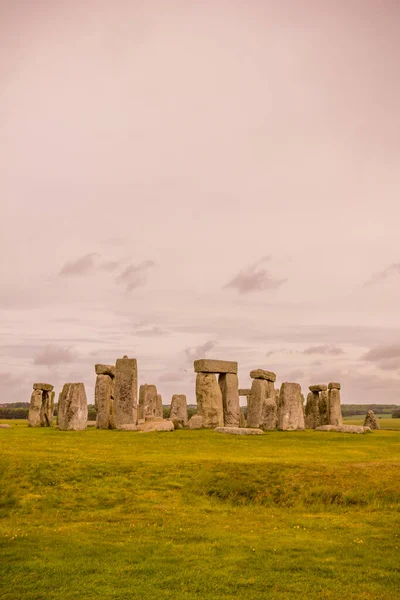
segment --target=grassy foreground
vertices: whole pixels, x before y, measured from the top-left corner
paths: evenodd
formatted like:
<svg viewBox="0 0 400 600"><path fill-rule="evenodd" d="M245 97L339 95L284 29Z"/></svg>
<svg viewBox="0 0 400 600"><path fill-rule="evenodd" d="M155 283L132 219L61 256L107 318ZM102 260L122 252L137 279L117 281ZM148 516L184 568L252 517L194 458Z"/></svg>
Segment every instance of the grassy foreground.
<svg viewBox="0 0 400 600"><path fill-rule="evenodd" d="M383 414L376 414L377 419L381 429L386 430L400 430L400 419L394 419L389 416L391 415ZM364 423L365 417L357 416L350 416L343 419L344 424L359 425L363 425Z"/></svg>
<svg viewBox="0 0 400 600"><path fill-rule="evenodd" d="M47 429L29 429L24 422L13 423L13 430L0 429L0 598L5 599L195 599L300 599L393 600L400 597L400 431L382 431L362 436L308 431L295 433L274 432L254 437L227 436L210 431L183 431L147 434L110 431L61 432Z"/></svg>

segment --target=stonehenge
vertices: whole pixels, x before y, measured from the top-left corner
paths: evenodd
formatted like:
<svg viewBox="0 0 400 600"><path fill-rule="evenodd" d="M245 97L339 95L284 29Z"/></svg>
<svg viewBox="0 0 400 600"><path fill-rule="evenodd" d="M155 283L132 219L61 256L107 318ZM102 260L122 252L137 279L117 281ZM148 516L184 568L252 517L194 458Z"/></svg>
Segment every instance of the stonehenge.
<svg viewBox="0 0 400 600"><path fill-rule="evenodd" d="M279 401L279 408L278 429L283 430L301 430L305 428L303 408L301 389L301 386L297 383L286 382L281 385Z"/></svg>
<svg viewBox="0 0 400 600"><path fill-rule="evenodd" d="M28 425L31 427L51 427L53 422L54 408L54 400L55 394L53 390L55 386L45 383L34 383L30 403L28 419Z"/></svg>
<svg viewBox="0 0 400 600"><path fill-rule="evenodd" d="M112 366L95 364L95 371L97 375L95 389L95 405L97 410L96 427L100 429L110 429L115 428L113 389L113 381L115 377L115 368Z"/></svg>
<svg viewBox="0 0 400 600"><path fill-rule="evenodd" d="M155 385L151 384L142 384L139 389L138 421L148 420L161 415L157 415L157 389Z"/></svg>
<svg viewBox="0 0 400 600"><path fill-rule="evenodd" d="M237 362L207 359L194 360L194 369L197 374L196 379L196 388L197 414L203 418L203 427L208 428L222 427L226 424L233 426L239 426L240 418L240 410L237 371ZM219 380L216 379L216 374L219 374Z"/></svg>
<svg viewBox="0 0 400 600"><path fill-rule="evenodd" d="M137 407L138 393L137 389L138 383L138 378L137 361L133 357L132 359L125 355L122 359L117 359L115 369L114 396L114 411L115 427L117 428L121 425L137 423Z"/></svg>
<svg viewBox="0 0 400 600"><path fill-rule="evenodd" d="M264 430L271 430L276 428L278 415L278 409L274 385L276 378L275 373L261 369L257 369L250 372L250 376L253 380L252 385L248 399L247 426L251 428L260 428Z"/></svg>
<svg viewBox="0 0 400 600"><path fill-rule="evenodd" d="M231 373L220 373L218 380L222 395L223 407L223 418L225 427L239 427L240 419L240 407L238 387L238 378L237 374Z"/></svg>
<svg viewBox="0 0 400 600"><path fill-rule="evenodd" d="M372 430L379 430L380 426L376 417L373 411L369 410L365 418L364 423L364 427L368 427Z"/></svg>
<svg viewBox="0 0 400 600"><path fill-rule="evenodd" d="M88 417L87 400L85 388L83 383L65 383L59 396L58 407L58 426L60 430L72 430L76 431L86 429Z"/></svg>
<svg viewBox="0 0 400 600"><path fill-rule="evenodd" d="M187 401L185 395L177 394L172 396L170 408L170 412L169 419L173 422L175 429L186 427L188 423Z"/></svg>

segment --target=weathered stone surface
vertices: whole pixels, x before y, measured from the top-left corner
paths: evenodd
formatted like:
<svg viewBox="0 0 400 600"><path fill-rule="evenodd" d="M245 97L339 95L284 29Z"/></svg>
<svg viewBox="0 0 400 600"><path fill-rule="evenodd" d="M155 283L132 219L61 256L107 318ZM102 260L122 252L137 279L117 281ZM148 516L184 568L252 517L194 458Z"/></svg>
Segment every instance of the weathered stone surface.
<svg viewBox="0 0 400 600"><path fill-rule="evenodd" d="M251 389L249 388L239 388L238 390L239 396L246 396L246 397L251 393Z"/></svg>
<svg viewBox="0 0 400 600"><path fill-rule="evenodd" d="M310 429L314 429L321 425L320 412L320 396L318 392L310 392L307 397L307 400L305 408L305 428Z"/></svg>
<svg viewBox="0 0 400 600"><path fill-rule="evenodd" d="M316 428L316 431L330 431L344 433L350 433L359 434L368 433L372 432L371 428L367 427L352 425L342 425L338 426L332 425L319 426L321 427Z"/></svg>
<svg viewBox="0 0 400 600"><path fill-rule="evenodd" d="M115 425L118 429L119 425L137 423L137 396L138 376L137 363L136 359L132 359L125 357L116 361L114 388L114 415Z"/></svg>
<svg viewBox="0 0 400 600"><path fill-rule="evenodd" d="M155 413L155 417L158 417L163 418L163 411L162 396L159 394L157 394L156 403Z"/></svg>
<svg viewBox="0 0 400 600"><path fill-rule="evenodd" d="M218 427L213 430L219 433L238 435L262 435L263 433L262 429L254 428L229 427Z"/></svg>
<svg viewBox="0 0 400 600"><path fill-rule="evenodd" d="M225 427L238 427L240 419L240 408L238 388L238 376L235 374L228 373L226 374L220 374L218 381L222 393L223 411L223 421Z"/></svg>
<svg viewBox="0 0 400 600"><path fill-rule="evenodd" d="M187 400L185 395L181 394L176 394L172 396L170 410L170 414L169 418L174 424L175 428L186 427L188 423Z"/></svg>
<svg viewBox="0 0 400 600"><path fill-rule="evenodd" d="M5 428L3 429L12 428L12 426L8 424L0 424L0 428Z"/></svg>
<svg viewBox="0 0 400 600"><path fill-rule="evenodd" d="M139 426L135 424L125 424L119 426L119 430L124 431L137 431L139 430Z"/></svg>
<svg viewBox="0 0 400 600"><path fill-rule="evenodd" d="M328 388L327 385L323 384L315 384L317 385L313 385L309 386L310 393L311 392L320 392L327 391Z"/></svg>
<svg viewBox="0 0 400 600"><path fill-rule="evenodd" d="M155 385L151 384L142 384L139 389L139 400L138 415L138 419L152 418L156 416L157 402L157 389Z"/></svg>
<svg viewBox="0 0 400 600"><path fill-rule="evenodd" d="M30 405L28 419L28 425L31 427L41 427L41 420L40 415L42 407L42 403L43 391L40 389L34 389L32 393L30 401Z"/></svg>
<svg viewBox="0 0 400 600"><path fill-rule="evenodd" d="M268 398L269 388L269 382L264 379L253 379L251 393L248 398L247 424L249 428L259 428L262 420L262 410L264 401Z"/></svg>
<svg viewBox="0 0 400 600"><path fill-rule="evenodd" d="M42 393L42 403L40 413L40 423L42 427L52 427L53 423L54 409L54 405L55 391L50 392L44 391Z"/></svg>
<svg viewBox="0 0 400 600"><path fill-rule="evenodd" d="M197 414L203 417L203 427L208 428L213 428L224 425L223 416L223 410L222 393L214 374L199 372L196 378L196 388L197 410Z"/></svg>
<svg viewBox="0 0 400 600"><path fill-rule="evenodd" d="M107 375L112 378L116 377L115 376L115 366L113 365L96 364L95 367L95 371L97 375Z"/></svg>
<svg viewBox="0 0 400 600"><path fill-rule="evenodd" d="M96 426L100 429L110 429L110 419L112 411L112 400L111 396L112 390L112 380L110 376L106 374L99 374L96 379L95 392L95 403L97 411Z"/></svg>
<svg viewBox="0 0 400 600"><path fill-rule="evenodd" d="M341 409L340 390L335 388L331 388L328 393L329 417L329 425L337 425L339 426L343 424Z"/></svg>
<svg viewBox="0 0 400 600"><path fill-rule="evenodd" d="M341 384L336 382L330 382L328 385L328 389L336 389L340 390L341 388Z"/></svg>
<svg viewBox="0 0 400 600"><path fill-rule="evenodd" d="M65 383L59 397L58 408L58 425L60 430L82 430L86 429L88 412L87 405L87 400L85 388L83 383Z"/></svg>
<svg viewBox="0 0 400 600"><path fill-rule="evenodd" d="M34 383L33 388L35 390L40 390L49 392L53 391L54 387L53 385L45 383Z"/></svg>
<svg viewBox="0 0 400 600"><path fill-rule="evenodd" d="M379 430L380 426L375 414L372 410L369 410L366 415L364 423L364 427L368 427L372 430Z"/></svg>
<svg viewBox="0 0 400 600"><path fill-rule="evenodd" d="M278 428L282 430L300 430L304 429L304 418L301 389L300 384L286 382L282 384L280 391L279 409L278 424Z"/></svg>
<svg viewBox="0 0 400 600"><path fill-rule="evenodd" d="M319 404L320 424L321 426L330 424L329 423L329 398L328 391L324 391L319 394Z"/></svg>
<svg viewBox="0 0 400 600"><path fill-rule="evenodd" d="M275 395L274 397L269 397L263 401L262 406L260 427L262 430L267 431L276 429L277 425L277 407L275 399Z"/></svg>
<svg viewBox="0 0 400 600"><path fill-rule="evenodd" d="M87 427L96 427L97 423L96 421L87 421Z"/></svg>
<svg viewBox="0 0 400 600"><path fill-rule="evenodd" d="M212 373L216 374L223 373L230 373L237 374L238 365L237 362L219 360L207 359L200 359L195 361L194 362L194 369L196 373Z"/></svg>
<svg viewBox="0 0 400 600"><path fill-rule="evenodd" d="M203 422L203 417L197 414L192 416L190 420L188 422L188 428L191 429L200 429L204 427Z"/></svg>
<svg viewBox="0 0 400 600"><path fill-rule="evenodd" d="M275 382L276 380L276 374L272 372L261 369L255 369L257 370L252 370L250 373L250 377L253 379L264 379L271 382Z"/></svg>
<svg viewBox="0 0 400 600"><path fill-rule="evenodd" d="M247 422L244 414L241 410L240 414L239 425L240 428L244 428L247 427Z"/></svg>
<svg viewBox="0 0 400 600"><path fill-rule="evenodd" d="M174 431L174 425L172 421L165 419L158 419L154 420L146 420L146 422L139 425L138 430L145 433L148 432L160 432L164 431L167 432Z"/></svg>

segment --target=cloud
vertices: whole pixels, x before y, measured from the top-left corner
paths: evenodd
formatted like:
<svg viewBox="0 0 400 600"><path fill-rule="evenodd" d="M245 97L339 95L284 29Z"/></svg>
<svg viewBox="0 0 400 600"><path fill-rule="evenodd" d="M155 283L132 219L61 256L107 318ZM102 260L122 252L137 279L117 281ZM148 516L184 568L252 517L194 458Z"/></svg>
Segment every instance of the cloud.
<svg viewBox="0 0 400 600"><path fill-rule="evenodd" d="M362 356L361 360L375 363L381 370L395 370L400 369L400 344L392 344L388 345L381 345L371 349Z"/></svg>
<svg viewBox="0 0 400 600"><path fill-rule="evenodd" d="M264 257L248 267L243 269L229 282L225 285L223 289L233 288L237 290L239 294L245 294L260 291L277 289L287 281L287 279L280 279L272 277L268 271L260 266L263 263L270 259L268 257Z"/></svg>
<svg viewBox="0 0 400 600"><path fill-rule="evenodd" d="M75 356L69 348L63 348L51 345L45 347L34 357L33 362L34 365L44 365L48 366L60 364L71 363L75 361Z"/></svg>
<svg viewBox="0 0 400 600"><path fill-rule="evenodd" d="M325 345L321 345L311 346L305 349L303 353L307 355L313 355L315 354L329 356L336 356L344 354L344 352L339 346L329 345Z"/></svg>
<svg viewBox="0 0 400 600"><path fill-rule="evenodd" d="M149 269L155 265L154 261L149 260L143 262L138 265L131 265L126 268L116 279L117 284L121 284L126 286L126 291L131 291L134 289L141 287L146 284Z"/></svg>
<svg viewBox="0 0 400 600"><path fill-rule="evenodd" d="M400 262L392 264L385 269L375 274L368 280L364 283L364 287L376 284L388 278L393 275L400 275Z"/></svg>
<svg viewBox="0 0 400 600"><path fill-rule="evenodd" d="M189 361L195 360L199 358L205 357L209 351L213 349L216 345L216 341L209 340L203 344L196 347L189 347L184 350Z"/></svg>
<svg viewBox="0 0 400 600"><path fill-rule="evenodd" d="M96 262L100 255L95 252L93 253L89 253L75 260L66 263L62 268L59 273L60 276L81 276L86 275L94 271L96 267Z"/></svg>

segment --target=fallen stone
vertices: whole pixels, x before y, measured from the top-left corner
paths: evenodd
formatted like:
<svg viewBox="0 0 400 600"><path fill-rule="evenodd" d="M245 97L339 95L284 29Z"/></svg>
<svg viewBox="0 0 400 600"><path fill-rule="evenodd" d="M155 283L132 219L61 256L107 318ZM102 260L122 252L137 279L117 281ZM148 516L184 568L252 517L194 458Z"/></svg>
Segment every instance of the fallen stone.
<svg viewBox="0 0 400 600"><path fill-rule="evenodd" d="M191 429L200 429L204 427L203 422L203 417L200 417L202 416L196 414L192 416L190 420L188 422L188 428Z"/></svg>
<svg viewBox="0 0 400 600"><path fill-rule="evenodd" d="M95 371L97 375L107 375L112 378L116 377L115 376L115 366L111 365L97 364L95 366Z"/></svg>
<svg viewBox="0 0 400 600"><path fill-rule="evenodd" d="M224 425L223 414L223 405L221 388L218 384L215 374L199 372L196 378L196 388L197 410L197 414L203 418L203 427L208 428L213 428Z"/></svg>
<svg viewBox="0 0 400 600"><path fill-rule="evenodd" d="M174 431L175 428L173 422L169 420L164 419L162 420L148 420L144 423L138 426L139 431L146 433L147 432L158 432L165 431L167 432Z"/></svg>
<svg viewBox="0 0 400 600"><path fill-rule="evenodd" d="M276 380L276 374L262 369L255 369L257 370L252 370L250 373L250 377L253 379L263 379L271 382L275 382Z"/></svg>
<svg viewBox="0 0 400 600"><path fill-rule="evenodd" d="M7 428L12 428L12 426L8 424L0 424L0 428L6 429Z"/></svg>
<svg viewBox="0 0 400 600"><path fill-rule="evenodd" d="M305 425L304 420L303 406L302 401L301 386L296 383L286 382L282 384L280 391L279 409L278 420L278 428L281 430L303 430Z"/></svg>
<svg viewBox="0 0 400 600"><path fill-rule="evenodd" d="M340 391L336 388L331 388L328 393L329 418L329 425L337 425L339 426L343 424L341 409Z"/></svg>
<svg viewBox="0 0 400 600"><path fill-rule="evenodd" d="M260 428L264 431L268 431L276 429L277 425L277 407L275 399L275 395L274 397L269 397L263 401L262 407L261 416Z"/></svg>
<svg viewBox="0 0 400 600"><path fill-rule="evenodd" d="M239 388L238 390L239 396L246 396L246 397L251 393L251 389L249 388Z"/></svg>
<svg viewBox="0 0 400 600"><path fill-rule="evenodd" d="M139 391L138 419L143 419L152 418L156 416L157 406L157 389L155 385L151 384L144 384L140 386Z"/></svg>
<svg viewBox="0 0 400 600"><path fill-rule="evenodd" d="M310 429L314 429L321 425L320 410L320 396L318 392L310 392L307 397L305 408L305 428Z"/></svg>
<svg viewBox="0 0 400 600"><path fill-rule="evenodd" d="M95 392L95 404L97 411L96 426L100 429L110 429L110 421L112 398L111 399L112 387L112 378L107 374L99 374L96 379Z"/></svg>
<svg viewBox="0 0 400 600"><path fill-rule="evenodd" d="M372 430L379 430L380 426L378 421L373 411L369 410L366 415L364 423L364 427L368 427Z"/></svg>
<svg viewBox="0 0 400 600"><path fill-rule="evenodd" d="M171 402L169 419L173 422L176 429L180 427L186 427L188 423L187 400L186 395L180 394L173 394Z"/></svg>
<svg viewBox="0 0 400 600"><path fill-rule="evenodd" d="M220 433L238 435L262 435L263 433L262 429L254 428L231 427L218 427L214 429L214 431Z"/></svg>
<svg viewBox="0 0 400 600"><path fill-rule="evenodd" d="M29 427L41 427L41 415L43 396L43 391L39 388L34 389L31 396L30 405L28 417L28 423Z"/></svg>
<svg viewBox="0 0 400 600"><path fill-rule="evenodd" d="M58 425L60 430L82 430L86 429L88 412L85 387L83 383L66 383L63 387L62 391L59 397L58 408Z"/></svg>
<svg viewBox="0 0 400 600"><path fill-rule="evenodd" d="M360 434L372 432L371 428L367 427L360 426L354 425L342 425L338 426L332 425L325 425L319 427L314 430L317 431L330 431L344 433L349 433Z"/></svg>
<svg viewBox="0 0 400 600"><path fill-rule="evenodd" d="M316 384L318 385L313 385L309 386L309 388L310 392L320 392L327 391L328 388L327 385L323 384Z"/></svg>
<svg viewBox="0 0 400 600"><path fill-rule="evenodd" d="M341 384L336 382L330 382L328 385L328 389L336 389L340 390L341 388Z"/></svg>
<svg viewBox="0 0 400 600"><path fill-rule="evenodd" d="M268 398L269 386L269 381L262 379L253 379L251 393L248 397L247 423L249 428L259 428L262 420L262 410L264 401Z"/></svg>
<svg viewBox="0 0 400 600"><path fill-rule="evenodd" d="M114 388L114 413L115 425L118 429L120 425L136 423L137 419L137 396L138 376L137 363L136 359L132 359L125 357L116 361Z"/></svg>
<svg viewBox="0 0 400 600"><path fill-rule="evenodd" d="M221 389L223 406L223 422L225 427L239 427L240 415L240 406L238 388L238 376L235 374L228 373L219 375L218 383Z"/></svg>
<svg viewBox="0 0 400 600"><path fill-rule="evenodd" d="M200 359L195 361L194 362L194 371L197 373L212 373L216 374L223 373L230 373L237 374L238 366L237 362L219 360L207 359Z"/></svg>
<svg viewBox="0 0 400 600"><path fill-rule="evenodd" d="M123 424L125 425L120 425L118 429L122 431L137 431L139 430L139 426L135 424Z"/></svg>
<svg viewBox="0 0 400 600"><path fill-rule="evenodd" d="M50 392L53 391L54 387L53 385L45 383L34 383L33 388L34 390L38 390Z"/></svg>

